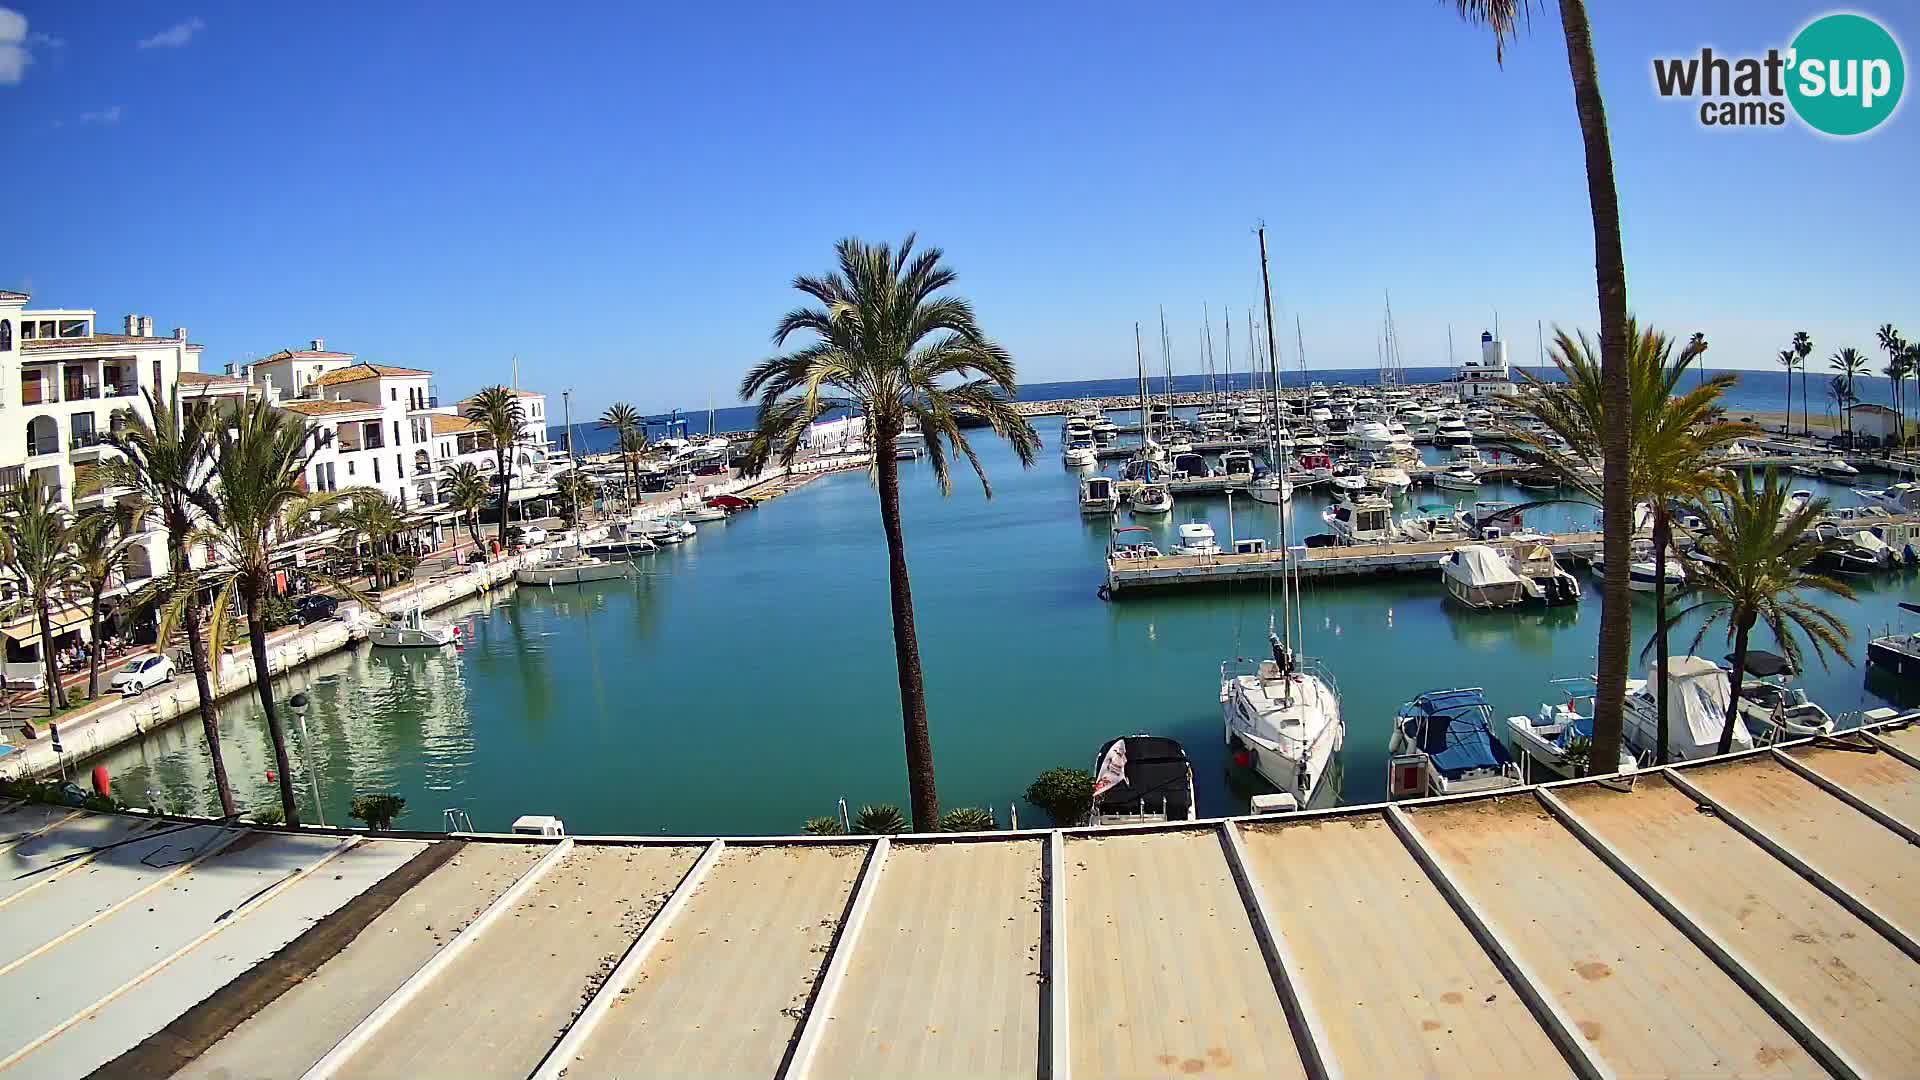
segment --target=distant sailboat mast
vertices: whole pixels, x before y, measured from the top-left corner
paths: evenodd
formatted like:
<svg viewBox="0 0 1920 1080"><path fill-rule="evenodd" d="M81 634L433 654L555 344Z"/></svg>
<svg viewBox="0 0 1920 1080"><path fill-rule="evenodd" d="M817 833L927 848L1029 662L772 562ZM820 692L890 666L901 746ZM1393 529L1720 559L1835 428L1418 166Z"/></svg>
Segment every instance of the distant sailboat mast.
<svg viewBox="0 0 1920 1080"><path fill-rule="evenodd" d="M1152 432L1148 405L1147 382L1144 366L1144 357L1142 349L1139 322L1135 322L1136 355L1140 406L1139 404L1143 451L1152 445Z"/></svg>
<svg viewBox="0 0 1920 1080"><path fill-rule="evenodd" d="M1291 575L1282 569L1282 606L1281 629L1284 633L1284 642L1274 631L1270 621L1270 638L1276 646L1283 646L1283 655L1275 657L1288 669L1294 664L1294 625L1290 616L1294 608ZM1273 328L1272 301L1264 223L1258 229L1268 356L1270 363L1276 353ZM1285 503L1276 503L1276 517L1281 550L1287 558L1291 558L1288 542L1287 509ZM1292 693L1293 682L1290 678L1283 683L1288 694Z"/></svg>

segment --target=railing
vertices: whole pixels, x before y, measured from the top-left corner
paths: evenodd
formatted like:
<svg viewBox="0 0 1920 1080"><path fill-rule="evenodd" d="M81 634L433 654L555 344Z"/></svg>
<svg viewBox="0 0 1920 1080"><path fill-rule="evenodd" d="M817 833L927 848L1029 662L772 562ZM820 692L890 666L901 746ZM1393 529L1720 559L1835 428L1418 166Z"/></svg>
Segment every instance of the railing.
<svg viewBox="0 0 1920 1080"><path fill-rule="evenodd" d="M66 396L69 401L74 401L86 399L97 399L100 395L100 385L93 383L68 383L66 387Z"/></svg>
<svg viewBox="0 0 1920 1080"><path fill-rule="evenodd" d="M108 383L103 386L103 397L123 397L136 396L138 392L137 383L130 381L118 383Z"/></svg>
<svg viewBox="0 0 1920 1080"><path fill-rule="evenodd" d="M97 430L87 431L77 430L71 433L69 443L70 449L77 450L104 444L106 440L105 434Z"/></svg>
<svg viewBox="0 0 1920 1080"><path fill-rule="evenodd" d="M28 442L27 451L29 457L60 454L61 448L58 439Z"/></svg>
<svg viewBox="0 0 1920 1080"><path fill-rule="evenodd" d="M40 385L23 383L21 393L21 404L26 405L32 405L58 403L60 399L57 392L49 388L44 390Z"/></svg>
<svg viewBox="0 0 1920 1080"><path fill-rule="evenodd" d="M9 492L17 489L25 483L25 467L20 465L0 467L0 492Z"/></svg>

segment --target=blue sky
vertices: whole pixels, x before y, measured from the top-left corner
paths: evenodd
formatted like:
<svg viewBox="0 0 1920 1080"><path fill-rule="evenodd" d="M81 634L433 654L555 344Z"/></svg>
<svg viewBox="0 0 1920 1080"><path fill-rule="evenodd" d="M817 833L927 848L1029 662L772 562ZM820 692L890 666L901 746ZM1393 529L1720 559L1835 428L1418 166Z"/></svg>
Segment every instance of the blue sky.
<svg viewBox="0 0 1920 1080"><path fill-rule="evenodd" d="M555 393L570 386L585 411L624 398L647 410L730 403L741 371L763 355L796 273L826 269L837 237L895 238L911 230L946 249L987 328L1014 351L1025 382L1124 375L1132 368L1132 324L1168 310L1178 370L1195 370L1203 302L1232 308L1238 347L1259 288L1252 224L1266 220L1283 323L1301 318L1312 367L1370 366L1386 289L1408 364L1443 363L1448 325L1465 349L1498 311L1516 360L1532 360L1535 320L1587 328L1596 322L1585 177L1557 15L1539 15L1497 68L1490 39L1428 0L1366 5L1004 5L678 6L115 4L0 0L0 123L10 206L0 288L30 289L39 304L97 307L111 329L130 310L190 328L212 367L317 337L372 359L436 369L443 397L506 377L517 353L525 383ZM1707 331L1714 366L1763 366L1800 327L1821 347L1871 346L1873 327L1890 320L1920 334L1912 186L1920 151L1912 105L1868 139L1828 140L1801 128L1703 130L1694 106L1654 96L1651 57L1781 46L1824 5L1759 1L1595 4L1595 37L1614 138L1634 309L1675 332ZM1881 18L1913 53L1920 15L1887 3L1855 9Z"/></svg>

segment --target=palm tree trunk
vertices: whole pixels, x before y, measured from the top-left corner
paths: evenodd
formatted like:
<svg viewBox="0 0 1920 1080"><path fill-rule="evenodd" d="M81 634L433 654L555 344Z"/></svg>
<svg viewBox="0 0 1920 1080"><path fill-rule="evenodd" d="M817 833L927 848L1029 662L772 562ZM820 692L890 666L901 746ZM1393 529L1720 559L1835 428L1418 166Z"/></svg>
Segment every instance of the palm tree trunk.
<svg viewBox="0 0 1920 1080"><path fill-rule="evenodd" d="M264 621L264 582L259 582L248 589L244 597L248 626L250 648L255 670L255 687L266 718L275 757L277 778L285 824L292 827L300 825L299 810L285 731L273 698L267 648L267 632Z"/></svg>
<svg viewBox="0 0 1920 1080"><path fill-rule="evenodd" d="M1802 363L1801 370L1801 388L1803 423L1803 435L1810 438L1810 422L1805 369Z"/></svg>
<svg viewBox="0 0 1920 1080"><path fill-rule="evenodd" d="M1662 499L1654 506L1655 590L1656 623L1655 636L1657 690L1656 695L1656 762L1661 765L1667 764L1669 755L1669 715L1667 599L1665 573L1671 536L1671 525L1669 508Z"/></svg>
<svg viewBox="0 0 1920 1080"><path fill-rule="evenodd" d="M36 599L36 610L40 631L40 646L45 674L48 711L49 718L58 716L61 700L61 687L52 643L53 637L49 607L46 598L42 596Z"/></svg>
<svg viewBox="0 0 1920 1080"><path fill-rule="evenodd" d="M901 701L913 827L916 832L938 832L938 802L923 679L899 504L899 473L895 457L895 432L880 426L874 448L881 514L888 550L888 569L899 691Z"/></svg>
<svg viewBox="0 0 1920 1080"><path fill-rule="evenodd" d="M100 640L100 628L101 590L96 589L92 595L92 614L89 627L90 641L91 645L89 663L88 696L89 700L97 699L99 695L99 679L104 649Z"/></svg>
<svg viewBox="0 0 1920 1080"><path fill-rule="evenodd" d="M1600 774L1616 769L1622 736L1624 703L1631 634L1628 560L1633 509L1629 481L1629 424L1631 398L1627 360L1627 293L1618 199L1608 129L1593 50L1590 25L1583 0L1559 0L1572 83L1583 141L1595 246L1597 294L1602 346L1602 399L1606 416L1614 418L1602 431L1603 496L1603 546L1609 555L1602 587L1602 610L1598 644L1594 739L1588 766L1588 774Z"/></svg>
<svg viewBox="0 0 1920 1080"><path fill-rule="evenodd" d="M500 519L498 524L497 539L500 548L504 551L507 547L507 532L511 501L511 479L507 472L507 456L505 452L496 450L496 474L500 487Z"/></svg>
<svg viewBox="0 0 1920 1080"><path fill-rule="evenodd" d="M1746 667L1750 630L1755 621L1753 615L1735 614L1736 635L1735 646L1731 662L1729 702L1716 753L1723 755L1731 753L1733 734L1741 697L1741 690Z"/></svg>
<svg viewBox="0 0 1920 1080"><path fill-rule="evenodd" d="M213 705L214 697L211 690L205 644L201 636L199 599L196 591L187 600L183 619L190 657L193 665L201 719L224 818L233 820L238 814L224 760L217 718Z"/></svg>

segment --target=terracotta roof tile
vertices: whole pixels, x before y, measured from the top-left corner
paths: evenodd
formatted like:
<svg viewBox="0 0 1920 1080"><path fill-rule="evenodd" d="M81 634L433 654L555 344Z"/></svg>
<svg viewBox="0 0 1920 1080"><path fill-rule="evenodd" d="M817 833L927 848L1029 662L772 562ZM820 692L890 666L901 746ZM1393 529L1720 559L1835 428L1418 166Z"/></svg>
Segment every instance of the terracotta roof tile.
<svg viewBox="0 0 1920 1080"><path fill-rule="evenodd" d="M281 408L309 417L328 416L341 416L355 414L378 414L381 410L381 406L359 402L312 399L298 399L281 403Z"/></svg>
<svg viewBox="0 0 1920 1080"><path fill-rule="evenodd" d="M179 344L178 339L170 337L161 337L97 333L85 338L35 338L20 342L21 350L44 350L62 348L76 348L139 345L162 345L169 346ZM200 345L189 343L187 348L200 349Z"/></svg>
<svg viewBox="0 0 1920 1080"><path fill-rule="evenodd" d="M480 431L484 430L482 425L463 416L444 414L432 414L431 419L431 431L436 436Z"/></svg>
<svg viewBox="0 0 1920 1080"><path fill-rule="evenodd" d="M368 363L355 365L327 373L314 380L315 385L328 386L380 377L426 377L432 374L427 371L395 366L372 364Z"/></svg>
<svg viewBox="0 0 1920 1080"><path fill-rule="evenodd" d="M189 385L206 385L210 384L242 386L246 385L246 381L237 377L189 371L183 371L178 374L178 382Z"/></svg>

